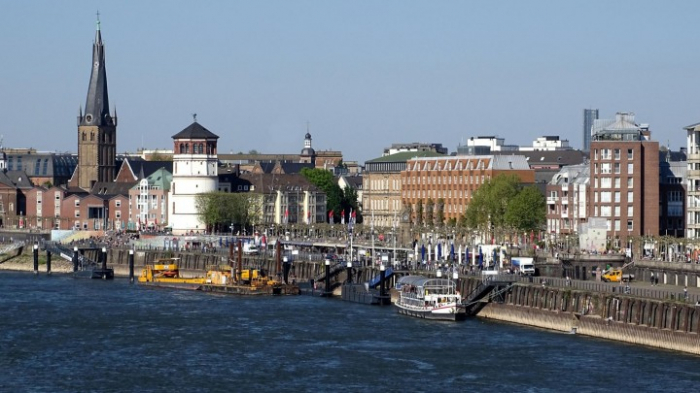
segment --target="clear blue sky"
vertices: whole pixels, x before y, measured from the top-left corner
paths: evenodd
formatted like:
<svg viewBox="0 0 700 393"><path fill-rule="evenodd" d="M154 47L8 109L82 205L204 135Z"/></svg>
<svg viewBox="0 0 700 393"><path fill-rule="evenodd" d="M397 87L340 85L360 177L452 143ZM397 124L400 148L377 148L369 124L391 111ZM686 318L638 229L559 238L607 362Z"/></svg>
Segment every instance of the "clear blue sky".
<svg viewBox="0 0 700 393"><path fill-rule="evenodd" d="M138 148L172 148L171 136L190 124L195 111L201 124L220 136L219 152L255 150L272 153L295 153L301 150L308 120L315 150L341 149L346 160L364 161L381 155L382 148L397 142L438 142L452 150L472 135L499 135L509 143L529 145L539 135L559 135L581 148L583 108L599 108L603 119L613 117L616 111L635 111L639 123L650 123L653 138L676 149L686 144L684 126L700 121L698 27L700 1L355 1L26 1L0 0L0 129L6 147L33 147L40 150L77 151L76 114L85 100L90 72L96 10L100 10L111 103L119 109L118 152L134 151Z"/></svg>

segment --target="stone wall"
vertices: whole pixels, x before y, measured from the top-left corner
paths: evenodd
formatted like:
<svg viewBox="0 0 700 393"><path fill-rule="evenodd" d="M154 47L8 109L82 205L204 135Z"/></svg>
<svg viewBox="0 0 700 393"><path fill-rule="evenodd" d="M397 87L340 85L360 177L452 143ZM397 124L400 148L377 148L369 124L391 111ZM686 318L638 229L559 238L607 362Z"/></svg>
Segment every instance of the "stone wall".
<svg viewBox="0 0 700 393"><path fill-rule="evenodd" d="M584 335L696 354L700 354L700 338L698 331L700 320L700 307L671 300L646 299L617 294L588 292L559 288L545 288L533 285L518 284L506 295L504 303L488 303L477 316L493 319L566 332L574 332Z"/></svg>

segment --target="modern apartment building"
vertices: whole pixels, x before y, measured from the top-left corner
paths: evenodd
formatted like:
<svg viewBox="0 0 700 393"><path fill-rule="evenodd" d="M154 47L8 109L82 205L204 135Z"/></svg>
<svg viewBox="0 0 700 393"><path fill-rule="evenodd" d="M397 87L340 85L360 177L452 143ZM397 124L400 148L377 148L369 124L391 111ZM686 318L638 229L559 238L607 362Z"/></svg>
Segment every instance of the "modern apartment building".
<svg viewBox="0 0 700 393"><path fill-rule="evenodd" d="M583 116L583 151L590 152L590 146L592 134L592 128L595 120L599 118L599 109L584 109Z"/></svg>

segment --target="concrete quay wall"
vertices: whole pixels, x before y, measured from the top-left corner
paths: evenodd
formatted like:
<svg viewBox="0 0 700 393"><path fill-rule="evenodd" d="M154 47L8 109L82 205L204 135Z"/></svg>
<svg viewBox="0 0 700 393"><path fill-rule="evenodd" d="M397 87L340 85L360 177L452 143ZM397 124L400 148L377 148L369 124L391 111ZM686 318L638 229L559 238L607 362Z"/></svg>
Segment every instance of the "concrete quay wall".
<svg viewBox="0 0 700 393"><path fill-rule="evenodd" d="M700 354L700 337L698 333L700 322L700 307L667 300L645 299L615 294L589 292L558 288L543 288L538 286L517 284L506 296L504 303L488 303L477 316L493 319L565 332L575 332L583 335L695 354Z"/></svg>

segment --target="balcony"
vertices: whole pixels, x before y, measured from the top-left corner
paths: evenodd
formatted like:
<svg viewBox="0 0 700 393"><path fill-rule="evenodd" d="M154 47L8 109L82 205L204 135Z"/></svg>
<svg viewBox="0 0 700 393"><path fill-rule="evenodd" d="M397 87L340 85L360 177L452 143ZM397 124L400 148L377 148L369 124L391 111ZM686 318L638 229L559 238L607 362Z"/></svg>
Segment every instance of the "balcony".
<svg viewBox="0 0 700 393"><path fill-rule="evenodd" d="M558 202L559 198L560 197L553 197L549 196L551 197L547 197L547 204L556 204Z"/></svg>

